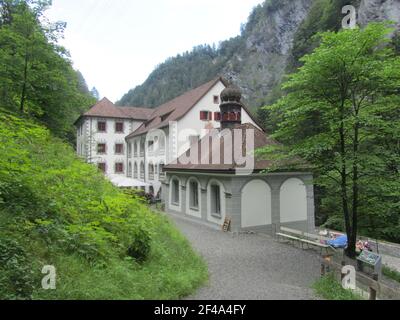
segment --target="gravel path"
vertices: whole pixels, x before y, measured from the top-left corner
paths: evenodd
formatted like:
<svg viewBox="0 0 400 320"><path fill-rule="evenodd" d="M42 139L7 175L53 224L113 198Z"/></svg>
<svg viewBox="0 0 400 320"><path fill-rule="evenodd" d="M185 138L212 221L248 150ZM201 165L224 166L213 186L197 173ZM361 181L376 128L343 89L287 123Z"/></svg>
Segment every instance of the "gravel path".
<svg viewBox="0 0 400 320"><path fill-rule="evenodd" d="M320 272L320 264L318 255L313 252L304 251L285 244L281 244L266 236L246 234L236 235L221 232L175 216L171 216L177 226L187 237L194 247L205 259L209 265L210 279L209 284L199 290L195 295L188 298L194 300L305 300L316 299L313 292L310 288L314 281L318 279Z"/></svg>

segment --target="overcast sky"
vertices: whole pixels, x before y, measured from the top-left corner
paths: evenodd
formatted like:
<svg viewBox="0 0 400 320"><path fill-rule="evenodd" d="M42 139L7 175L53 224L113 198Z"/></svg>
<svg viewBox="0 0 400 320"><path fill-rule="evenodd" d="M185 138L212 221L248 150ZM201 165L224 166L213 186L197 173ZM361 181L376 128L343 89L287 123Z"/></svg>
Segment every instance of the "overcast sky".
<svg viewBox="0 0 400 320"><path fill-rule="evenodd" d="M167 58L186 51L199 44L217 44L221 41L240 34L240 25L246 22L252 8L264 0L53 0L53 7L46 13L50 20L67 22L65 37L61 42L70 52L75 68L82 72L90 88L94 86L99 90L101 97L105 96L114 101L118 100L122 95L135 86L143 83L154 68Z"/></svg>

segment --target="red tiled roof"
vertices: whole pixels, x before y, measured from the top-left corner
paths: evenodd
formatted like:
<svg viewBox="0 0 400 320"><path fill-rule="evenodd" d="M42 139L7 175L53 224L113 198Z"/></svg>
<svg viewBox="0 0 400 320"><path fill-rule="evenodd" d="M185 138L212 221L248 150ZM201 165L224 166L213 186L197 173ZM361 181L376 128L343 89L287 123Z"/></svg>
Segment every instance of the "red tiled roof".
<svg viewBox="0 0 400 320"><path fill-rule="evenodd" d="M212 138L211 133L198 142L197 148L198 152L198 164L187 164L187 159L194 150L193 145L185 154L178 158L177 164L170 164L164 167L165 170L170 171L180 170L195 171L206 171L210 172L215 171L220 172L235 173L237 169L244 168L244 165L239 165L235 163L234 148L238 148L241 144L243 155L250 155L254 160L254 171L261 171L269 168L273 165L273 161L258 158L254 156L254 151L265 146L279 145L279 143L269 137L261 130L256 127L252 124L248 123L233 127L242 131L242 141L235 141L235 135L232 133L233 141L232 146L228 146L227 152L232 155L233 163L231 164L224 164L225 146L225 139L219 136L216 144L211 144ZM245 150L247 143L246 139L246 130L254 130L254 150ZM203 142L208 140L210 148L208 153L203 152L201 147ZM218 154L218 151L221 159L220 164L213 164L213 154ZM208 164L200 164L203 162Z"/></svg>
<svg viewBox="0 0 400 320"><path fill-rule="evenodd" d="M191 90L176 98L154 109L148 108L126 107L120 107L116 106L106 98L104 98L97 103L87 112L78 119L75 124L84 116L101 117L105 117L140 120L145 121L137 130L126 137L126 139L147 133L151 130L162 128L168 126L170 121L177 121L187 114L220 80L225 86L228 86L228 82L222 77L218 77L196 88ZM243 107L255 123L262 128L262 127L253 116L249 110L243 104Z"/></svg>
<svg viewBox="0 0 400 320"><path fill-rule="evenodd" d="M98 102L88 111L81 116L77 121L83 117L87 116L88 117L107 117L123 119L131 119L143 121L147 121L150 117L154 110L149 108L125 107L119 107L114 105L111 101L106 98L104 98Z"/></svg>
<svg viewBox="0 0 400 320"><path fill-rule="evenodd" d="M168 126L170 121L176 121L180 119L188 113L220 80L227 86L226 82L223 78L219 77L204 84L199 87L189 91L178 97L156 108L148 121L127 137L127 139L136 136L144 134L153 129L156 129Z"/></svg>

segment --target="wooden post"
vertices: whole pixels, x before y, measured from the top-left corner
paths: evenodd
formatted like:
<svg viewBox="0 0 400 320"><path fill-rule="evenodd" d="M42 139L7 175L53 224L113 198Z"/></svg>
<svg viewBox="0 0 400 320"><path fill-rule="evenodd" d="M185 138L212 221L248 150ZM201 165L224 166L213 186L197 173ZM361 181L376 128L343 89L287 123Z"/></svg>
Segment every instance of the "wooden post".
<svg viewBox="0 0 400 320"><path fill-rule="evenodd" d="M344 279L347 274L343 273L343 267L345 267L346 263L344 260L341 262L342 269L341 270L341 281L342 283Z"/></svg>
<svg viewBox="0 0 400 320"><path fill-rule="evenodd" d="M321 265L321 277L325 276L326 272L325 269L325 265L323 262Z"/></svg>
<svg viewBox="0 0 400 320"><path fill-rule="evenodd" d="M374 287L370 286L369 291L370 289L370 299L368 300L376 300L377 298L377 291L375 287L375 284L378 280L378 276L379 275L375 274L373 276L374 283Z"/></svg>

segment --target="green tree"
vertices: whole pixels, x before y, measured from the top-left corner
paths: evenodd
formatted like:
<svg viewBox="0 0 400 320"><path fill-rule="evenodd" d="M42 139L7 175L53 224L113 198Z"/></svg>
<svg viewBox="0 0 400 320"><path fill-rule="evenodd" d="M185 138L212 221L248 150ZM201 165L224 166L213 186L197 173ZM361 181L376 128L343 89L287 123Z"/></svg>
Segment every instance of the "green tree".
<svg viewBox="0 0 400 320"><path fill-rule="evenodd" d="M74 121L85 108L93 104L95 100L84 85L83 77L73 69L66 50L56 43L65 26L64 22L50 23L44 18L43 14L52 1L34 0L27 1L17 0L2 0L1 4L0 45L0 105L12 111L27 114L46 124L53 132L59 136L73 141L75 131L72 125Z"/></svg>
<svg viewBox="0 0 400 320"><path fill-rule="evenodd" d="M349 239L347 255L354 257L360 218L365 222L371 219L381 221L393 216L399 218L398 210L400 195L398 146L400 139L399 103L400 71L400 58L395 55L392 47L386 45L389 40L388 34L392 31L387 24L374 23L363 29L345 30L320 34L321 44L313 53L302 58L304 65L298 72L290 76L284 87L289 93L274 105L265 108L274 112L281 112L283 119L274 137L286 143L285 147L266 148L259 153L277 161L275 166L280 167L286 160L301 157L313 165L319 177L317 183L326 188L331 200L337 199L336 205L343 215L345 228ZM310 122L318 123L318 127L308 131L304 129ZM373 224L366 223L365 228L373 228Z"/></svg>

